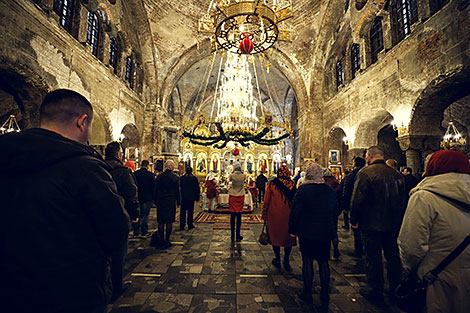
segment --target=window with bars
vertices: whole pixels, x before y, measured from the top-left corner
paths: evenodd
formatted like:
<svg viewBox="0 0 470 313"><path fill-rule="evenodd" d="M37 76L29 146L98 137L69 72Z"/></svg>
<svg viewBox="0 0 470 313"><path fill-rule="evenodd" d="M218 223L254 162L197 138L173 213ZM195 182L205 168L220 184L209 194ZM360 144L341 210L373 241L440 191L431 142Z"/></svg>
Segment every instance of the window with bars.
<svg viewBox="0 0 470 313"><path fill-rule="evenodd" d="M54 0L53 10L59 15L59 21L60 25L64 28L70 33L72 32L73 20L74 0Z"/></svg>
<svg viewBox="0 0 470 313"><path fill-rule="evenodd" d="M352 74L352 78L355 78L356 73L360 70L360 47L358 43L354 43L351 48L351 64Z"/></svg>
<svg viewBox="0 0 470 313"><path fill-rule="evenodd" d="M109 63L114 69L114 73L118 72L117 71L117 67L119 54L119 48L117 38L113 37L110 40L109 59Z"/></svg>
<svg viewBox="0 0 470 313"><path fill-rule="evenodd" d="M381 18L377 17L374 21L370 31L370 38L371 54L371 58L373 64L377 61L379 52L384 49L383 41L383 37L382 24Z"/></svg>
<svg viewBox="0 0 470 313"><path fill-rule="evenodd" d="M99 35L100 29L98 15L94 12L89 12L88 15L87 39L87 43L91 48L92 54L96 56L98 56L99 39Z"/></svg>
<svg viewBox="0 0 470 313"><path fill-rule="evenodd" d="M397 34L397 40L400 41L411 33L411 25L418 20L418 16L417 5L416 0L397 0L395 7L396 28Z"/></svg>
<svg viewBox="0 0 470 313"><path fill-rule="evenodd" d="M129 82L131 88L133 89L134 85L133 81L134 71L134 61L131 55L126 57L125 77L125 81Z"/></svg>
<svg viewBox="0 0 470 313"><path fill-rule="evenodd" d="M450 0L430 0L430 6L431 14L433 14L435 13L444 7Z"/></svg>
<svg viewBox="0 0 470 313"><path fill-rule="evenodd" d="M343 76L343 65L341 60L338 60L336 64L336 77L337 87L342 86L344 82Z"/></svg>

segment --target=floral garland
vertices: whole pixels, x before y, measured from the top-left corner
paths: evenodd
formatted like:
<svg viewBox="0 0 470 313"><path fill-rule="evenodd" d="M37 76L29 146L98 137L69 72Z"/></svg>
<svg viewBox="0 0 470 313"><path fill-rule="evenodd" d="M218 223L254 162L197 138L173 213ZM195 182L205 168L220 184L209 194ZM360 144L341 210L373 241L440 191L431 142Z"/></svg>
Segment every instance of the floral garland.
<svg viewBox="0 0 470 313"><path fill-rule="evenodd" d="M290 136L289 132L285 134L276 138L263 139L264 136L269 133L270 129L266 127L257 134L251 134L250 132L238 130L230 131L225 131L220 123L215 123L215 124L220 135L214 136L210 136L196 135L192 132L184 131L182 136L189 138L191 143L204 146L209 146L214 145L214 148L221 149L225 148L228 142L232 141L237 142L244 147L248 147L250 142L256 143L262 145L276 145L282 140ZM218 144L221 140L222 142Z"/></svg>

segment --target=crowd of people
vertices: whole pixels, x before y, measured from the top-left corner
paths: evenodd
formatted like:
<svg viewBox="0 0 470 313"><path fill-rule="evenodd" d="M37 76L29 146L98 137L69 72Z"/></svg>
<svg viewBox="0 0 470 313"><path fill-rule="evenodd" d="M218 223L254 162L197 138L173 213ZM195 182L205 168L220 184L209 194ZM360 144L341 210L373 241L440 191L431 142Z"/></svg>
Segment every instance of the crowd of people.
<svg viewBox="0 0 470 313"><path fill-rule="evenodd" d="M132 283L123 279L128 247L128 236L131 229L135 238L151 238L156 248L165 249L171 246L170 236L178 207L180 212L180 230L194 229L194 204L201 198L199 182L188 166L183 176L175 174L176 163L167 159L162 173L157 176L149 170L149 161L143 159L137 172L130 165L123 163L120 143L112 142L106 146L104 159L88 145L94 112L89 101L76 92L61 89L48 93L40 106L40 127L0 136L1 162L3 166L0 178L6 183L1 189L2 209L0 274L7 289L1 293L2 307L18 312L106 312L107 304L117 299ZM386 295L395 300L395 289L406 275L414 271L420 277L424 277L456 248L470 232L470 163L463 153L451 150L439 150L427 159L425 177L419 181L408 166L400 174L396 160L385 160L385 152L378 145L366 149L365 158L358 157L353 160L353 169L339 182L328 169L316 163L307 164L301 173L292 178L286 165L280 166L274 178L268 180L263 174L247 182L241 164L235 164L229 178L229 204L232 242L242 242L241 223L246 187L256 203L262 204L262 218L266 223L267 234L274 253L272 265L291 273L290 256L298 241L302 258L303 287L297 296L307 304L313 304L312 291L314 272L313 261L317 260L321 287L321 306L326 309L329 305L330 261L339 261L338 218L343 212L344 229L351 230L354 237L353 257L364 260L367 285L358 292L370 301L381 306ZM424 312L468 312L470 305L470 249L466 249L438 275L428 286ZM155 203L157 210L158 231L152 234L149 229L149 212ZM206 180L207 198L213 201L217 194L213 177ZM383 256L386 260L386 285L383 270ZM281 246L284 253L281 263Z"/></svg>

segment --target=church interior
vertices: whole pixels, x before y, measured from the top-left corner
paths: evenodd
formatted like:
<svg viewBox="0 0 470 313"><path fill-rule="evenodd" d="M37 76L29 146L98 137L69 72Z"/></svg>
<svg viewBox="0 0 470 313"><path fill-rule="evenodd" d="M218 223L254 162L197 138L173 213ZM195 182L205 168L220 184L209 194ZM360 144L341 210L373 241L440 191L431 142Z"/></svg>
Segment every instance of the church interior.
<svg viewBox="0 0 470 313"><path fill-rule="evenodd" d="M236 163L240 163L247 176L274 176L281 165L285 163L293 175L311 161L330 169L339 180L351 169L354 157L362 157L369 146L379 146L384 150L386 159L396 159L399 168L410 167L418 178L424 172L426 156L440 149L457 149L470 156L470 2L465 0L179 0L4 0L0 2L0 120L1 134L39 126L39 107L45 95L55 89L71 89L83 95L91 102L94 111L93 126L89 144L102 154L108 142L119 141L124 149L124 161L133 161L138 169L141 160L149 160L153 171L161 171L165 160L174 160L182 174L188 164L201 182L212 172L223 182ZM110 312L297 312L315 310L298 303L292 290L301 285L300 253L294 250L293 277L277 273L271 267L269 249L256 243L262 224L249 224L251 228L242 230L247 242L241 249L227 249L228 229L215 230L204 223L190 233L176 232L172 249L157 254L142 241L130 239L127 274L135 282L130 292L109 308ZM344 261L333 265L334 291L330 312L401 312L391 303L385 308L378 308L361 298L356 289L366 280L360 265ZM352 235L341 229L340 242L352 244Z"/></svg>

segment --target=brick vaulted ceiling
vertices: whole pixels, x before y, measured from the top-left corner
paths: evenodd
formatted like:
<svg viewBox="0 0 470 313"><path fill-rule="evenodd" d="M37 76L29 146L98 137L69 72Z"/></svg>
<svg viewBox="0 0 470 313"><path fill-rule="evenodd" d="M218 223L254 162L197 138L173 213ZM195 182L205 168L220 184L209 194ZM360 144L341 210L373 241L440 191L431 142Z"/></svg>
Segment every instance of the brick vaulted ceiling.
<svg viewBox="0 0 470 313"><path fill-rule="evenodd" d="M179 61L192 51L196 58L202 54L194 53L197 42L197 21L207 10L210 0L186 0L182 1L160 0L143 0L149 22L156 53L158 79L159 83L164 85L167 77L171 75ZM292 21L293 32L293 41L289 43L277 43L275 47L291 64L291 68L295 68L298 77L302 77L305 85L309 84L313 59L312 55L317 47L321 27L326 9L330 1L312 0L297 0L293 2L294 17ZM180 83L180 87L192 79L198 79L198 69L203 68L203 63L194 66L202 58L191 60L185 60L188 64L184 71L176 75L178 80L184 76L186 82ZM287 76L285 68L280 68L275 72L273 80L280 83L279 87L285 90L285 84L280 77ZM167 101L163 98L162 105L166 105ZM344 2L339 0L333 0L333 2ZM206 46L199 49L208 49ZM192 75L190 71L196 72ZM175 83L171 88L176 87ZM194 93L192 89L189 93Z"/></svg>

